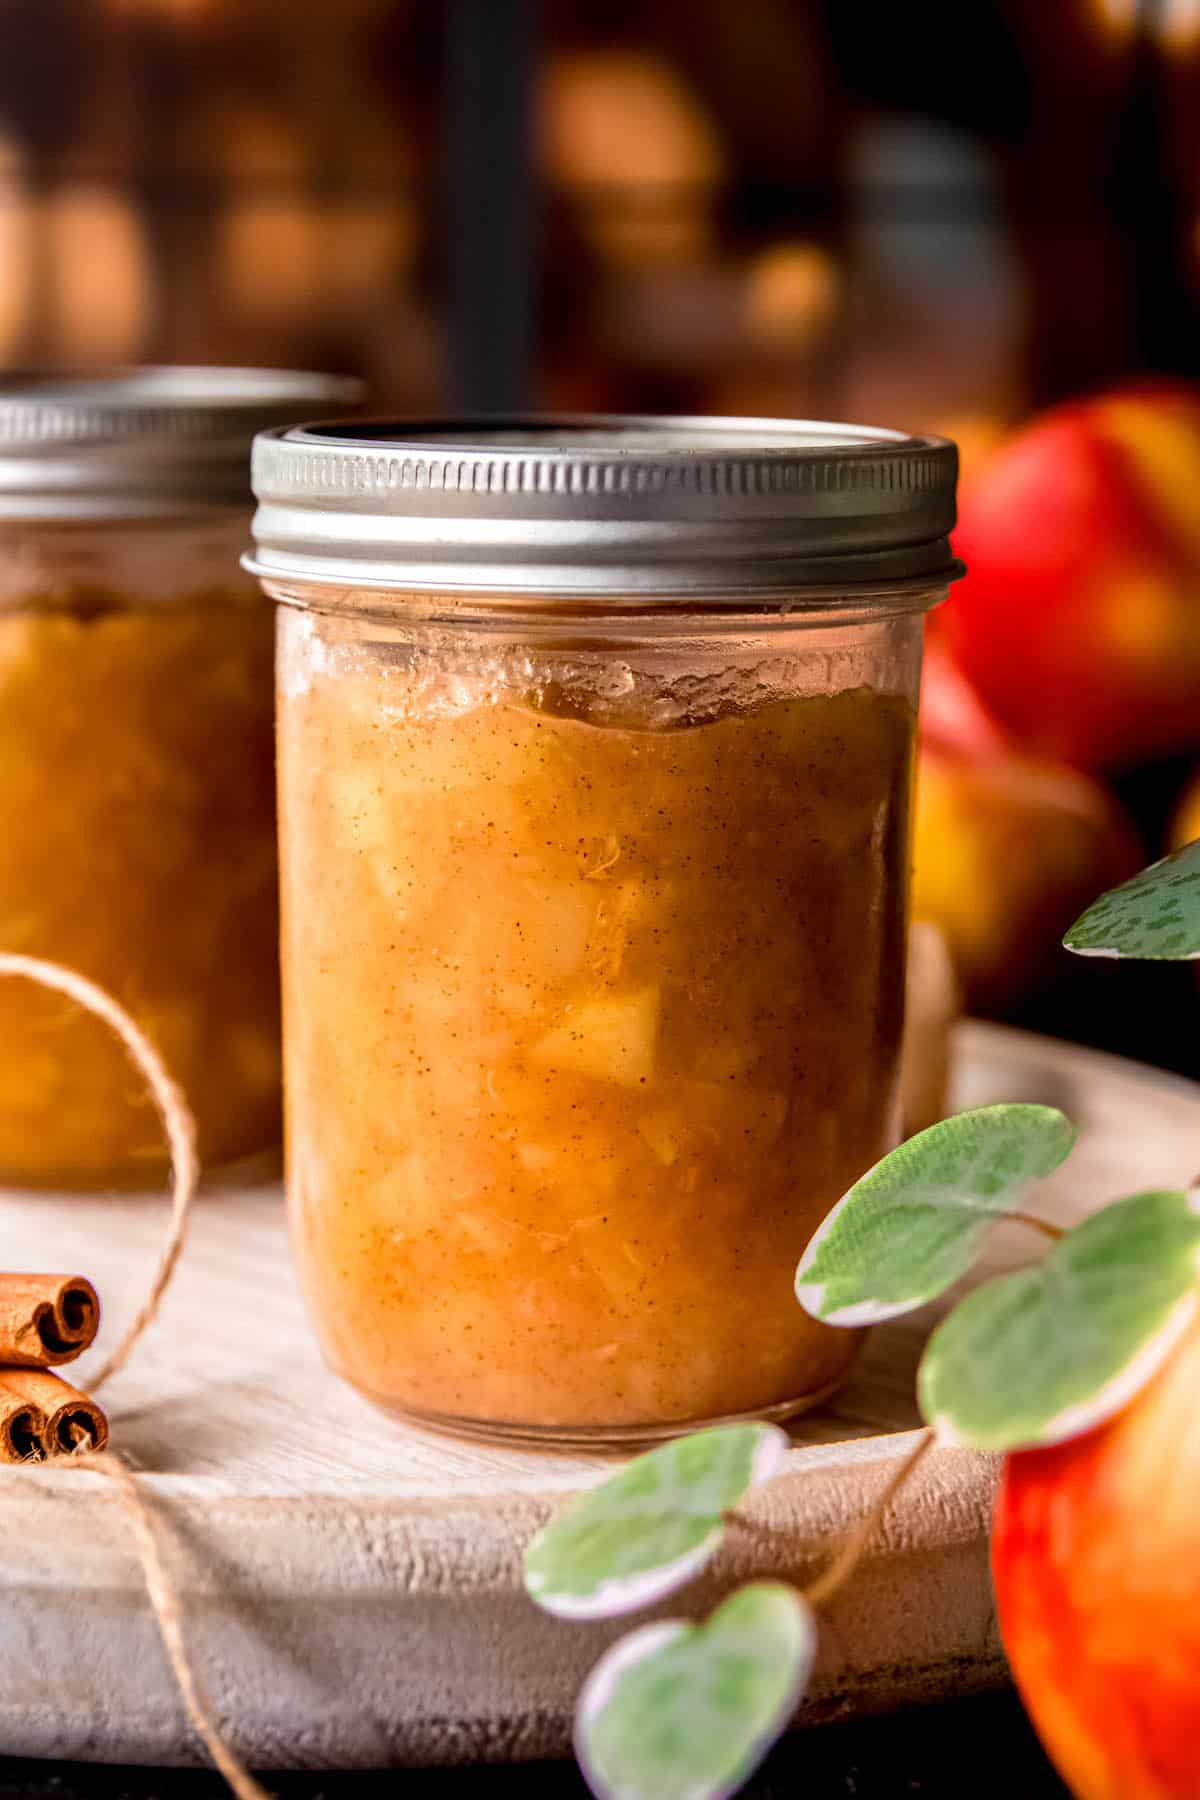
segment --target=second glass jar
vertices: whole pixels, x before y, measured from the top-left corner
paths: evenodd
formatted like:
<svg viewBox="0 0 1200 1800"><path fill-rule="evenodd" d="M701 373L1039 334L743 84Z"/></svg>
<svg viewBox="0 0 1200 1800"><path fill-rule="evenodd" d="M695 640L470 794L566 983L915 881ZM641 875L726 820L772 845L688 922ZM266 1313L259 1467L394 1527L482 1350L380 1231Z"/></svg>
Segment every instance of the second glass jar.
<svg viewBox="0 0 1200 1800"><path fill-rule="evenodd" d="M78 970L122 1001L153 1041L193 1107L202 1159L219 1164L267 1149L279 1140L280 1104L271 616L255 584L237 565L247 519L249 446L257 426L354 400L356 384L301 373L207 369L148 369L131 372L7 377L0 385L0 762L7 802L0 880L0 946ZM130 1186L160 1179L166 1160L161 1127L150 1097L109 1028L63 996L11 978L0 983L0 1180L21 1185Z"/></svg>

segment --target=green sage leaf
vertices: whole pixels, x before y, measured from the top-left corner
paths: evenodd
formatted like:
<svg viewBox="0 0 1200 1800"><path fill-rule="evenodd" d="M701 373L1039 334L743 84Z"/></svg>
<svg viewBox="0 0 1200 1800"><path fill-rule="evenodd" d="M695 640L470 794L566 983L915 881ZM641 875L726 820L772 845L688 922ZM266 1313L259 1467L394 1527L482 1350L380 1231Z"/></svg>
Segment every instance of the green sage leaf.
<svg viewBox="0 0 1200 1800"><path fill-rule="evenodd" d="M816 1648L816 1623L812 1611L796 1591L779 1583L756 1583L738 1590L700 1626L671 1622L650 1625L620 1640L594 1668L579 1699L575 1737L577 1757L594 1793L608 1800L723 1800L741 1787L788 1723L811 1674Z"/></svg>
<svg viewBox="0 0 1200 1800"><path fill-rule="evenodd" d="M806 1250L795 1276L797 1296L804 1309L825 1323L849 1327L875 1324L922 1306L945 1291L972 1267L997 1216L1014 1207L1028 1183L1055 1170L1067 1156L1075 1140L1074 1127L1057 1109L1031 1104L1000 1104L963 1112L918 1134L885 1157L855 1184L827 1217Z"/></svg>
<svg viewBox="0 0 1200 1800"><path fill-rule="evenodd" d="M535 1536L526 1550L524 1570L527 1593L545 1610L569 1618L600 1618L646 1606L690 1580L711 1556L722 1536L724 1515L755 1485L770 1478L780 1468L789 1444L784 1433L772 1425L749 1423L715 1427L666 1444L633 1460L612 1478L574 1501Z"/></svg>
<svg viewBox="0 0 1200 1800"><path fill-rule="evenodd" d="M1153 960L1186 960L1200 957L1200 839L1157 862L1122 885L1101 895L1065 934L1064 947L1080 955Z"/></svg>
<svg viewBox="0 0 1200 1800"><path fill-rule="evenodd" d="M919 1370L918 1389L922 1413L943 1439L986 1450L1005 1451L1059 1442L1091 1429L1126 1404L1152 1376L1196 1315L1200 1291L1200 1207L1196 1193L1151 1192L1120 1200L1085 1220L1060 1241L1041 1265L990 1281L967 1296L933 1332Z"/></svg>

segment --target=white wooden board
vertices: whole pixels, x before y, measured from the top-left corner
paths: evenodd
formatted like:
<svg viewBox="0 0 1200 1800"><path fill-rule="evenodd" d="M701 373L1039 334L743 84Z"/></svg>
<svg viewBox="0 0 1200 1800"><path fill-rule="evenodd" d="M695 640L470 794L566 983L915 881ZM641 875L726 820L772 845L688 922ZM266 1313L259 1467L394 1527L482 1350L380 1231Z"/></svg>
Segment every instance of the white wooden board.
<svg viewBox="0 0 1200 1800"><path fill-rule="evenodd" d="M521 1546L557 1503L613 1466L603 1457L498 1449L405 1429L371 1409L321 1368L294 1288L277 1185L211 1189L197 1206L190 1244L160 1321L107 1393L115 1444L137 1465L170 1524L170 1564L183 1596L190 1645L223 1727L241 1754L259 1768L519 1759L565 1752L574 1693L618 1626L570 1625L538 1614L520 1590ZM126 1526L103 1477L60 1469L0 1471L0 1753L172 1763L198 1759L148 1608ZM866 1565L833 1605L807 1721L984 1686L1004 1678L986 1567L986 1531L995 1473L986 1457L939 1451L904 1492ZM1127 1063L1000 1028L968 1023L959 1034L955 1106L1033 1098L1061 1105L1082 1125L1082 1146L1043 1193L1062 1219L1140 1186L1188 1182L1200 1166L1200 1088ZM847 1388L824 1410L798 1422L789 1472L758 1498L710 1574L667 1610L698 1613L734 1581L769 1571L803 1579L815 1572L912 1442L914 1365L930 1319L924 1316L877 1331ZM0 1194L0 1266L79 1270L95 1280L105 1304L108 1343L142 1296L164 1225L161 1199ZM997 1235L993 1266L1020 1261L1029 1240L1018 1230ZM74 1366L86 1386L89 1358Z"/></svg>

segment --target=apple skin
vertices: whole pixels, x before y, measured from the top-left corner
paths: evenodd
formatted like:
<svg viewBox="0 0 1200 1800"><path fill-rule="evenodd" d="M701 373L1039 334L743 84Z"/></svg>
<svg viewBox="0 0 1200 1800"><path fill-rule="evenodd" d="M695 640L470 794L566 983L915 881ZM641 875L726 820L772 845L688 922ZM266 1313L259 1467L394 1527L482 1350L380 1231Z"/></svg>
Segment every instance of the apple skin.
<svg viewBox="0 0 1200 1800"><path fill-rule="evenodd" d="M935 634L928 639L924 653L920 701L920 734L922 744L931 744L943 750L976 759L1016 754L1020 746L989 711L964 673L956 663L942 637Z"/></svg>
<svg viewBox="0 0 1200 1800"><path fill-rule="evenodd" d="M913 916L939 929L970 1008L1000 1011L1039 981L1058 957L1061 934L1095 895L1133 875L1145 860L1136 836L1114 798L1096 778L1068 766L1028 755L991 713L939 638L927 647L922 683L914 829Z"/></svg>
<svg viewBox="0 0 1200 1800"><path fill-rule="evenodd" d="M1160 382L1128 388L1051 410L1020 431L990 457L963 491L954 546L969 570L934 625L987 706L1028 750L1090 769L1114 768L1200 744L1200 514L1194 500L1200 485L1200 389Z"/></svg>
<svg viewBox="0 0 1200 1800"><path fill-rule="evenodd" d="M1061 934L1096 895L1133 875L1144 861L1139 844L1115 801L1097 781L1072 768L1018 756L1006 748L999 755L971 755L924 736L919 752L914 821L913 917L936 924L943 933L970 1009L999 1011L1037 983L1059 958Z"/></svg>
<svg viewBox="0 0 1200 1800"><path fill-rule="evenodd" d="M1078 1800L1195 1800L1200 1793L1200 1324L1194 1323L1166 1364L1122 1413L1089 1433L1057 1447L1012 1454L1005 1464L996 1508L992 1540L992 1570L1002 1636L1017 1686L1043 1743Z"/></svg>
<svg viewBox="0 0 1200 1800"><path fill-rule="evenodd" d="M1177 802L1170 828L1168 849L1175 850L1200 838L1200 771L1190 778Z"/></svg>

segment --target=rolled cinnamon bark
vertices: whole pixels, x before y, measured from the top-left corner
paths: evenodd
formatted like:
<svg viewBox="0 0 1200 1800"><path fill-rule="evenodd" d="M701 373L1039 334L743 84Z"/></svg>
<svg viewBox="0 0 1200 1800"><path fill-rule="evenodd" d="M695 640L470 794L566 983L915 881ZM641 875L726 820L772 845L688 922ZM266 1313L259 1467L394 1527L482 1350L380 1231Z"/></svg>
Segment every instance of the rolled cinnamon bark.
<svg viewBox="0 0 1200 1800"><path fill-rule="evenodd" d="M16 1463L40 1458L45 1454L44 1447L45 1416L40 1407L12 1391L0 1389L0 1463Z"/></svg>
<svg viewBox="0 0 1200 1800"><path fill-rule="evenodd" d="M0 1368L0 1411L6 1398L11 1396L42 1417L40 1436L46 1454L51 1457L70 1453L78 1449L101 1450L107 1445L109 1431L107 1418L99 1404L49 1370L29 1368Z"/></svg>
<svg viewBox="0 0 1200 1800"><path fill-rule="evenodd" d="M0 1273L0 1364L44 1369L71 1360L90 1346L98 1330L100 1315L99 1299L92 1284L81 1276Z"/></svg>

